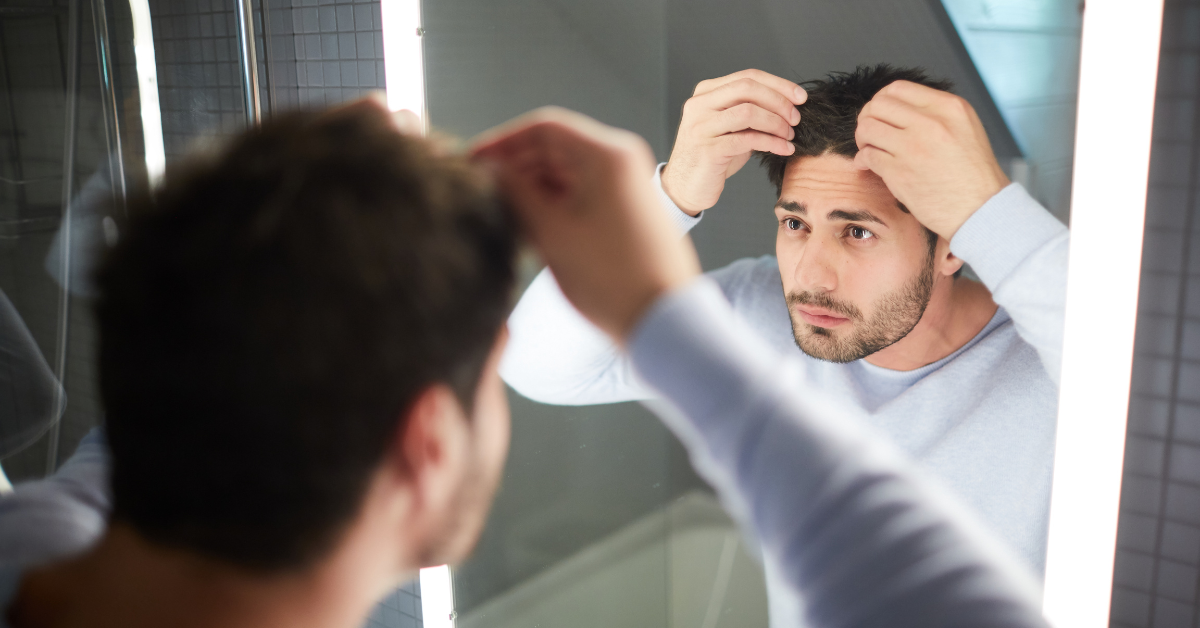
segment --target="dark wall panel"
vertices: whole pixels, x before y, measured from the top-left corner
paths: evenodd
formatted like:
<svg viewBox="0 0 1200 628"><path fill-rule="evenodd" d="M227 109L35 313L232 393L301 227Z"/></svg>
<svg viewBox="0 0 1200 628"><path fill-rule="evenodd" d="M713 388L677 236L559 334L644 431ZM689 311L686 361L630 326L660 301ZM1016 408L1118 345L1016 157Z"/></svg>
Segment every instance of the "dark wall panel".
<svg viewBox="0 0 1200 628"><path fill-rule="evenodd" d="M1112 626L1169 628L1198 626L1198 598L1200 558L1200 196L1200 99L1200 0L1167 0L1156 105L1134 363L1111 618Z"/></svg>

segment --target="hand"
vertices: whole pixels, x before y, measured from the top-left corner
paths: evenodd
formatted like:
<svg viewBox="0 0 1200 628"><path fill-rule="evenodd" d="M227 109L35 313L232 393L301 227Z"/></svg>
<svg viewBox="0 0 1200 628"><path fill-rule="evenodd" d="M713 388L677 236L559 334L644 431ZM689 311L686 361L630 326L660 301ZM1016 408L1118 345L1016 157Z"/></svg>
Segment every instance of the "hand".
<svg viewBox="0 0 1200 628"><path fill-rule="evenodd" d="M608 127L580 114L557 108L541 108L477 139L472 153L492 163L502 192L512 206L525 231L554 274L565 295L581 313L622 345L647 310L660 295L693 279L699 272L699 262L689 240L680 237L662 208L650 179L655 159L645 141L633 133Z"/></svg>
<svg viewBox="0 0 1200 628"><path fill-rule="evenodd" d="M727 179L743 167L755 150L787 156L796 151L790 140L794 138L793 126L800 122L800 114L796 107L807 100L807 93L795 83L758 70L749 69L723 77L704 81L698 84L692 97L684 104L682 118L672 153L661 177L664 190L680 209L694 216L715 205Z"/></svg>
<svg viewBox="0 0 1200 628"><path fill-rule="evenodd" d="M959 96L906 81L898 81L882 89L863 109L858 119L856 141L860 150L854 164L861 169L870 169L880 176L894 196L909 209L922 224L949 241L965 221L988 200L1010 183L995 157L982 124L970 104Z"/></svg>

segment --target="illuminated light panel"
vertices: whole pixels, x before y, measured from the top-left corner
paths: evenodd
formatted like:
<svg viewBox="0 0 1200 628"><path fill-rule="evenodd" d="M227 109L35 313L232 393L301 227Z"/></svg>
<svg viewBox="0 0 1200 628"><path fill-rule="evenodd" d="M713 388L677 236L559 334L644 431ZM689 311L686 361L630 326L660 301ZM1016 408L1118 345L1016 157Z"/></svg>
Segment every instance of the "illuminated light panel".
<svg viewBox="0 0 1200 628"><path fill-rule="evenodd" d="M165 156L155 54L150 10L147 0L130 0L134 35L134 52L139 91L141 117L144 141L145 163L149 180L152 186L159 181L165 169Z"/></svg>
<svg viewBox="0 0 1200 628"><path fill-rule="evenodd" d="M1062 374L1043 611L1054 628L1108 628L1133 350L1163 0L1088 0L1083 19L1080 83L1072 194L1070 254ZM1121 133L1113 133L1113 107L1121 110Z"/></svg>
<svg viewBox="0 0 1200 628"><path fill-rule="evenodd" d="M416 113L427 127L425 83L420 0L382 0L381 5L386 87L388 106L391 111L407 109Z"/></svg>
<svg viewBox="0 0 1200 628"><path fill-rule="evenodd" d="M456 621L456 615L454 610L452 578L449 566L443 566L421 569L420 576L422 616L423 626L427 628L454 628Z"/></svg>

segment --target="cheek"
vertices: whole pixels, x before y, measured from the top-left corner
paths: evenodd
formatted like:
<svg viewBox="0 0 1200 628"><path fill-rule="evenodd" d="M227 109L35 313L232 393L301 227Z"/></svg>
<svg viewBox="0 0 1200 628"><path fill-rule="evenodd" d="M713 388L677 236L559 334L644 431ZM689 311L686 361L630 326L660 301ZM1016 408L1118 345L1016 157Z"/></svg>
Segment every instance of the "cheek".
<svg viewBox="0 0 1200 628"><path fill-rule="evenodd" d="M511 434L511 415L505 387L498 374L494 372L488 375L487 383L481 387L476 403L476 418L479 431L481 454L486 458L485 462L491 471L497 472L502 467L507 456Z"/></svg>
<svg viewBox="0 0 1200 628"><path fill-rule="evenodd" d="M905 257L898 256L884 259L858 260L849 262L842 278L842 285L845 289L843 297L854 302L868 317L877 303L885 297L903 289L919 271L918 267Z"/></svg>
<svg viewBox="0 0 1200 628"><path fill-rule="evenodd" d="M775 253L779 267L784 293L787 294L795 290L794 271L803 251L801 244L780 231L777 237Z"/></svg>

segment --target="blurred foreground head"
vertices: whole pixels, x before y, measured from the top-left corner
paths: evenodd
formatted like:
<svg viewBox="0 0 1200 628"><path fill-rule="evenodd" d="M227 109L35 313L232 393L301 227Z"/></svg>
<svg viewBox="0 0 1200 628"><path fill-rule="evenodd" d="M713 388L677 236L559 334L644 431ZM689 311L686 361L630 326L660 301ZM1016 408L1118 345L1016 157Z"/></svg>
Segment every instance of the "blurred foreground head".
<svg viewBox="0 0 1200 628"><path fill-rule="evenodd" d="M378 510L406 541L406 568L462 559L482 526L508 446L508 409L496 367L513 288L516 230L483 175L459 156L444 154L425 139L402 134L382 106L364 101L328 112L283 114L238 137L224 150L169 173L163 186L131 201L129 222L98 273L101 389L113 459L114 518L154 542L266 573L300 569L323 558L360 518Z"/></svg>

